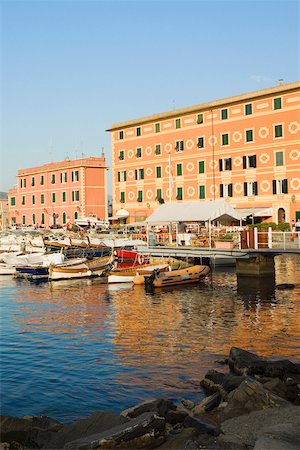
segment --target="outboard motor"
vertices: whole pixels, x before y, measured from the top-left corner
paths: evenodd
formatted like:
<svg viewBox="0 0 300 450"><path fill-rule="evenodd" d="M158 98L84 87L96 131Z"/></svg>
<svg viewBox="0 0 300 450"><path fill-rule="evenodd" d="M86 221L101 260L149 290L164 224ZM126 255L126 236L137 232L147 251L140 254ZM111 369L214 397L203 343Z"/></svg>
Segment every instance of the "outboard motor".
<svg viewBox="0 0 300 450"><path fill-rule="evenodd" d="M159 275L160 271L159 269L154 269L151 275L147 276L144 277L144 281L146 293L154 293L154 281L157 277Z"/></svg>

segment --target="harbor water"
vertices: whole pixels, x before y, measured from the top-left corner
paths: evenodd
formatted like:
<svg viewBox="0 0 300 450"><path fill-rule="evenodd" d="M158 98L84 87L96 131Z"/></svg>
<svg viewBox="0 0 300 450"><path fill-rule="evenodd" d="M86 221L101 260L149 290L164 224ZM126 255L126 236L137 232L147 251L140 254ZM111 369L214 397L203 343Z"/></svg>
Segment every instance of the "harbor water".
<svg viewBox="0 0 300 450"><path fill-rule="evenodd" d="M207 281L197 284L158 289L152 294L146 294L143 286L121 285L109 285L100 279L49 282L37 284L2 276L0 280L1 294L1 414L20 416L27 415L47 415L67 423L98 410L118 412L147 399L161 396L177 402L184 397L198 402L204 396L198 383L211 368L223 370L216 362L227 356L231 346L238 346L268 357L283 357L296 361L300 359L300 256L277 256L276 260L276 284L290 283L295 285L293 289L278 289L269 280L249 279L238 283L234 268L215 269Z"/></svg>

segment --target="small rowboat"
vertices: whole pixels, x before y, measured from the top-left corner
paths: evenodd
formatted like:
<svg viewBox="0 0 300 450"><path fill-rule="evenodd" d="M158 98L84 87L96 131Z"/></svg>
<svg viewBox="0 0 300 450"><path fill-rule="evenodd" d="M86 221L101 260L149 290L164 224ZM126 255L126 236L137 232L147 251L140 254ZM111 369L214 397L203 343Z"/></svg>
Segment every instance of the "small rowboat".
<svg viewBox="0 0 300 450"><path fill-rule="evenodd" d="M187 268L166 272L153 271L153 273L149 276L144 277L145 281L145 287L151 289L154 287L161 287L173 285L186 284L190 283L197 282L204 279L208 274L210 272L210 268L208 266L200 265L196 265Z"/></svg>
<svg viewBox="0 0 300 450"><path fill-rule="evenodd" d="M70 260L64 264L53 266L55 265L50 265L49 272L49 279L52 280L70 279L92 277L99 276L103 275L106 271L110 269L113 261L113 256L104 256L106 257L94 258L90 260L85 259Z"/></svg>
<svg viewBox="0 0 300 450"><path fill-rule="evenodd" d="M154 270L164 271L169 270L170 265L166 263L164 264L147 264L143 266L136 266L127 268L115 269L110 272L108 276L108 283L123 283L134 282L134 278L138 279L139 275L142 276L142 282L137 282L134 284L143 284L144 280L144 275L153 273Z"/></svg>

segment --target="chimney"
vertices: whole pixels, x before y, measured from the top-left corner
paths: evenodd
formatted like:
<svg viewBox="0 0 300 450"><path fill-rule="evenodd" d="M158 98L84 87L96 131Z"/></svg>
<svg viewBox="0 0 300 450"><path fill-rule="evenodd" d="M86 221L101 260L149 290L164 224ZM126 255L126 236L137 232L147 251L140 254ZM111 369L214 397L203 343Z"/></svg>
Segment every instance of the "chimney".
<svg viewBox="0 0 300 450"><path fill-rule="evenodd" d="M284 83L284 80L283 79L279 79L279 84L281 87Z"/></svg>

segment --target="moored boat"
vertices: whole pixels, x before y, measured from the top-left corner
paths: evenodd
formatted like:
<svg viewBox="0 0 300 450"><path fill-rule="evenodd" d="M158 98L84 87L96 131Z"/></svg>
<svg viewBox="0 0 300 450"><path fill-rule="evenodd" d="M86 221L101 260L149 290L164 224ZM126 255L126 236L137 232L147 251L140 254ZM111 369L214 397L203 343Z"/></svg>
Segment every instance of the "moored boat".
<svg viewBox="0 0 300 450"><path fill-rule="evenodd" d="M41 279L48 280L49 268L48 266L32 265L33 266L16 267L15 277L20 278L24 278L30 280L43 280Z"/></svg>
<svg viewBox="0 0 300 450"><path fill-rule="evenodd" d="M142 284L137 282L137 277L141 276L143 278L144 275L153 273L154 270L159 270L162 272L169 270L170 267L168 263L163 263L159 264L149 264L141 265L125 268L119 268L121 269L116 268L109 272L108 277L108 283L130 283L134 282L135 277L136 279L136 284Z"/></svg>
<svg viewBox="0 0 300 450"><path fill-rule="evenodd" d="M200 281L204 279L208 274L210 272L210 268L208 266L200 265L196 265L182 269L166 272L161 272L158 270L154 270L152 274L149 276L144 277L145 283L145 288L162 287L166 286L175 285L186 284Z"/></svg>
<svg viewBox="0 0 300 450"><path fill-rule="evenodd" d="M93 258L89 260L85 258L77 260L70 260L60 265L50 265L49 270L49 280L53 280L70 279L92 277L100 276L110 269L113 261L113 256L105 256L98 258Z"/></svg>

